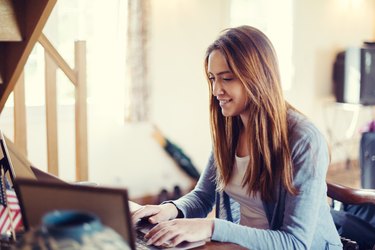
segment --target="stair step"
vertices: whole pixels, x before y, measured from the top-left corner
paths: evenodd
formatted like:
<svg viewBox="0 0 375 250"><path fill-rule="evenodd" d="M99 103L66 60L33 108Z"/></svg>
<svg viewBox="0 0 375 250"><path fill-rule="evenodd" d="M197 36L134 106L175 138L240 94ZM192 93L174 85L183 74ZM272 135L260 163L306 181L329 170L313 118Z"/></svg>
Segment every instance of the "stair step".
<svg viewBox="0 0 375 250"><path fill-rule="evenodd" d="M21 31L19 25L17 21L17 15L16 15L14 6L12 2L14 2L11 0L0 0L0 41L22 41L22 36Z"/></svg>
<svg viewBox="0 0 375 250"><path fill-rule="evenodd" d="M9 96L14 89L16 83L21 74L31 52L42 32L42 30L57 0L0 0L0 31L6 30L7 41L3 41L0 34L0 74L3 82L0 85L0 113L1 113ZM10 42L9 34L12 34L14 40L23 41L21 42ZM13 26L12 30L7 26Z"/></svg>

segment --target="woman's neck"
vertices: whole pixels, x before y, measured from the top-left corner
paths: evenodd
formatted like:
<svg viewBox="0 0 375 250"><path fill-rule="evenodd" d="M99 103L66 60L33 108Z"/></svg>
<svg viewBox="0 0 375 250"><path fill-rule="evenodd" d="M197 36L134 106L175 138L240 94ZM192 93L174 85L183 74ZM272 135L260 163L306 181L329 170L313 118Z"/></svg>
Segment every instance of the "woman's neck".
<svg viewBox="0 0 375 250"><path fill-rule="evenodd" d="M249 155L248 146L248 142L245 129L242 129L240 133L239 138L237 145L236 154L239 157L244 157Z"/></svg>

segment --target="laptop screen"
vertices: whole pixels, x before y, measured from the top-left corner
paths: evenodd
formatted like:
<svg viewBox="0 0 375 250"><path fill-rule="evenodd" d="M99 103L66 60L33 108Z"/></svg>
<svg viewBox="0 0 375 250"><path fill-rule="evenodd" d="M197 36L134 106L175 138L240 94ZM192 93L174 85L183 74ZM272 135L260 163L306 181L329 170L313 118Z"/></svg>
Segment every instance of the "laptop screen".
<svg viewBox="0 0 375 250"><path fill-rule="evenodd" d="M108 226L113 229L123 237L134 250L134 238L130 216L127 192L125 189L120 189L92 186L86 186L38 181L23 179L16 179L15 188L19 201L21 209L23 221L26 230L40 226L42 217L48 212L56 210L77 210L90 212L97 215L100 219L103 225Z"/></svg>

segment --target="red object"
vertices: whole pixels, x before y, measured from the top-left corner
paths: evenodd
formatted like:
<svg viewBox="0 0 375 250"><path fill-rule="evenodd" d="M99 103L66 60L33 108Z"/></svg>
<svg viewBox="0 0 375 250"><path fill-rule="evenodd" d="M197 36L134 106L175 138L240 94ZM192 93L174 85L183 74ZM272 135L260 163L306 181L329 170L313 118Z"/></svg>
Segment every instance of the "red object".
<svg viewBox="0 0 375 250"><path fill-rule="evenodd" d="M0 205L0 234L7 234L7 232L12 231L11 228L11 222L13 222L13 227L15 231L16 231L20 230L23 226L22 221L22 217L18 200L14 191L12 190L7 189L6 191L7 197L7 205L9 209L9 210L5 207L2 205ZM10 217L9 219L9 211L10 210L11 219Z"/></svg>

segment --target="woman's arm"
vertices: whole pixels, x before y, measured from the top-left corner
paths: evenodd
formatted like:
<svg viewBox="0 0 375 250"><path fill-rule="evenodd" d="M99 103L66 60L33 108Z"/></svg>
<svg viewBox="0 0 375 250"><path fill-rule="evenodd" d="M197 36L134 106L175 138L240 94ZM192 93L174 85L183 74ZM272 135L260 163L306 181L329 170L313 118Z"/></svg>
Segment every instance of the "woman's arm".
<svg viewBox="0 0 375 250"><path fill-rule="evenodd" d="M216 170L214 164L214 160L212 153L205 170L201 175L197 184L193 190L179 199L173 202L176 206L182 213L185 218L202 218L207 216L207 215L212 209L215 202L216 180Z"/></svg>
<svg viewBox="0 0 375 250"><path fill-rule="evenodd" d="M215 170L213 156L211 155L208 165L203 173L194 189L194 190L177 200L164 202L160 205L148 205L139 207L138 209L132 212L132 218L135 223L140 219L145 217L149 217L148 220L153 224L176 218L193 218L206 217L209 212L211 211L215 201Z"/></svg>

